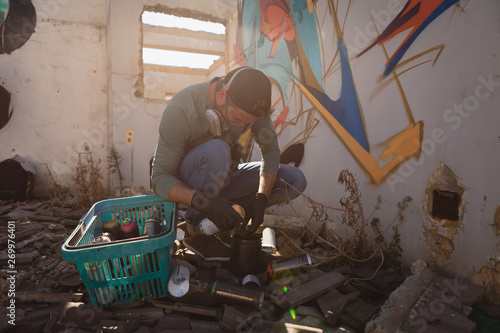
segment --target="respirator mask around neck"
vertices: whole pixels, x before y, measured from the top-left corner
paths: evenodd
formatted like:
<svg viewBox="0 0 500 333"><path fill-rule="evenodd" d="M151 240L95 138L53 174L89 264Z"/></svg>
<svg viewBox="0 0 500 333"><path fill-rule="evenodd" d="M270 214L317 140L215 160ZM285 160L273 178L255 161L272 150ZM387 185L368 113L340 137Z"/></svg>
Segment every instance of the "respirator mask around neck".
<svg viewBox="0 0 500 333"><path fill-rule="evenodd" d="M223 117L220 112L214 109L210 109L206 110L205 114L208 126L211 133L216 137L220 136L225 133L234 134L242 134L251 124L244 125L234 122L229 121L227 118L227 98L226 96L225 111Z"/></svg>

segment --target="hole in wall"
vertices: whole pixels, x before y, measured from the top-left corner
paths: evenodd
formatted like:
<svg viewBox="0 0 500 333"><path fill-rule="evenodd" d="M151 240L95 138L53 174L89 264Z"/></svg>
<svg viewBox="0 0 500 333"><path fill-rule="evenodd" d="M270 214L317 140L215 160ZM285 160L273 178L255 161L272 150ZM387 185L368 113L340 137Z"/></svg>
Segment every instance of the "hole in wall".
<svg viewBox="0 0 500 333"><path fill-rule="evenodd" d="M453 221L458 221L459 217L459 207L461 198L459 194L455 192L434 189L432 193L433 198L432 201L432 216L439 219L445 219Z"/></svg>
<svg viewBox="0 0 500 333"><path fill-rule="evenodd" d="M427 214L434 226L453 226L458 227L463 215L464 207L463 194L465 190L462 184L459 182L457 177L451 169L445 164L441 162L441 167L434 172L430 177L429 184L426 190L425 209Z"/></svg>
<svg viewBox="0 0 500 333"><path fill-rule="evenodd" d="M463 199L463 195L465 191L464 186L459 182L458 178L455 174L445 163L441 162L441 166L431 175L428 186L426 190L424 205L424 210L430 222L429 226L425 228L424 234L425 240L424 244L427 251L438 266L443 266L447 264L451 261L451 256L454 250L454 241L458 236L458 229L461 225L465 209L465 203Z"/></svg>

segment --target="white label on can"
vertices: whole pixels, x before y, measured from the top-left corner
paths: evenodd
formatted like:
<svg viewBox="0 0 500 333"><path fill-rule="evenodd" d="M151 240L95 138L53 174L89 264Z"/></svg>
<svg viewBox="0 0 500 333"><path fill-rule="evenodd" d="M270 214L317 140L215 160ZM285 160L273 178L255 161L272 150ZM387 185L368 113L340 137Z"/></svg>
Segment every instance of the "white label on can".
<svg viewBox="0 0 500 333"><path fill-rule="evenodd" d="M210 220L207 218L205 218L200 222L199 227L201 233L208 236L216 233L220 231L216 225Z"/></svg>

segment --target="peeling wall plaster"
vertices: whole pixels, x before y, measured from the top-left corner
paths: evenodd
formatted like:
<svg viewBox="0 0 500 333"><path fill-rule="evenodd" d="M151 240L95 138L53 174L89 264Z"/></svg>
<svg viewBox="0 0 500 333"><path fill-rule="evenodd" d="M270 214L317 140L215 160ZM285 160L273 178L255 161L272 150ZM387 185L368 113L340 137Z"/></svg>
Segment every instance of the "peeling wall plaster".
<svg viewBox="0 0 500 333"><path fill-rule="evenodd" d="M463 200L464 186L459 182L457 177L449 167L445 163L441 162L441 166L431 176L426 192L424 204L424 211L430 221L430 225L425 228L424 235L425 239L424 244L426 249L437 265L442 266L450 263L451 255L455 248L454 240L458 238L458 229L462 227L462 222L465 211L465 203ZM449 212L450 207L436 207L436 205L449 205L451 202L436 198L437 193L444 193L449 196L452 195L458 197L458 206L450 209L456 208L456 213L449 216L456 216L456 219L452 218L448 219L444 218L436 217L436 211L442 211Z"/></svg>
<svg viewBox="0 0 500 333"><path fill-rule="evenodd" d="M490 267L484 266L476 273L471 277L471 282L485 287L486 291L485 295L488 303L495 305L500 305L500 258L496 258L491 261L494 261L494 267Z"/></svg>
<svg viewBox="0 0 500 333"><path fill-rule="evenodd" d="M498 206L494 214L493 227L497 236L499 236L500 234L500 206Z"/></svg>

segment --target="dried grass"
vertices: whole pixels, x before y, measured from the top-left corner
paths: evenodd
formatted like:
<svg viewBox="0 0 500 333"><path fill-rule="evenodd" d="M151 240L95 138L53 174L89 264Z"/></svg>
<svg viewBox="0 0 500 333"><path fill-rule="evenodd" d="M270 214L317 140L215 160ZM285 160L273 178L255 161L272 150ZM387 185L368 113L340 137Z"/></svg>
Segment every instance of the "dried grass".
<svg viewBox="0 0 500 333"><path fill-rule="evenodd" d="M404 221L403 213L412 197L407 197L397 204L399 210L397 215L384 229L380 231L378 218L372 218L373 214L380 209L381 197L377 196L377 203L370 215L365 217L358 182L350 171L346 169L341 172L337 181L344 186L348 195L340 199L341 208L328 206L314 200L309 196L299 191L291 185L282 180L287 186L298 192L312 211L308 221L315 220L325 223L332 223L332 219L328 212L335 212L340 223L348 227L353 234L346 239L331 231L326 237L323 232L315 232L305 220L300 217L292 202L288 201L295 214L301 221L305 227L307 232L327 246L331 248L331 251L324 251L323 255L319 255L308 248L302 247L290 237L285 236L289 244L292 244L302 252L307 253L316 260L315 266L323 265L327 263L338 266L343 265L355 265L366 263L377 267L375 274L383 265L398 266L402 251L400 244L400 235L398 229L399 225ZM384 235L391 225L394 232L390 244L386 243ZM374 275L366 279L371 279Z"/></svg>
<svg viewBox="0 0 500 333"><path fill-rule="evenodd" d="M85 143L85 151L83 160L81 154L78 157L75 176L74 174L73 180L79 192L79 204L83 207L90 207L92 204L105 198L105 193L101 183L102 175L100 169L101 160L99 158L96 162L87 143Z"/></svg>

